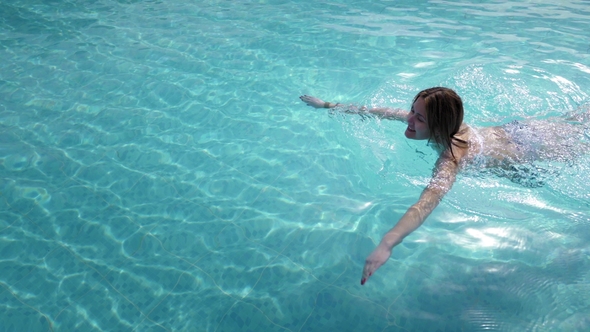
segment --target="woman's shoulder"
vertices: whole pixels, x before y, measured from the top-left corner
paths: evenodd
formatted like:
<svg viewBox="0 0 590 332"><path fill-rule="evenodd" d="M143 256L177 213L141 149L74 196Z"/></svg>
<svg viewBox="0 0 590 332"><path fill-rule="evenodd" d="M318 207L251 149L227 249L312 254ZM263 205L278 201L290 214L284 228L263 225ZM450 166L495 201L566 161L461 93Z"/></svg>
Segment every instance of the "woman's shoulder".
<svg viewBox="0 0 590 332"><path fill-rule="evenodd" d="M511 160L517 160L519 152L510 136L505 129L505 125L503 126L493 126L473 128L470 129L470 148L471 150L470 155L474 157L479 156L492 159L488 164L493 165L498 161Z"/></svg>
<svg viewBox="0 0 590 332"><path fill-rule="evenodd" d="M470 160L480 155L484 155L486 151L486 146L495 145L490 143L489 140L497 139L499 135L495 132L499 130L501 131L501 127L474 127L466 124L462 124L459 131L453 136L453 143L451 147L443 151L439 151L441 160L452 160L458 164L465 160Z"/></svg>
<svg viewBox="0 0 590 332"><path fill-rule="evenodd" d="M462 124L458 132L454 137L452 149L452 155L459 156L461 159L469 153L473 149L474 145L474 141L478 141L478 134L470 125Z"/></svg>

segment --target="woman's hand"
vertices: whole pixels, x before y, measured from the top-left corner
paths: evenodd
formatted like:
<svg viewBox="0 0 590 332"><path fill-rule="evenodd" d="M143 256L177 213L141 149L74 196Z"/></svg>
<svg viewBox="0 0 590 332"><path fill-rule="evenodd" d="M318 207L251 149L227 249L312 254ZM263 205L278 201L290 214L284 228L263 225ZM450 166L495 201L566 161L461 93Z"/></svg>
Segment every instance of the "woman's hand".
<svg viewBox="0 0 590 332"><path fill-rule="evenodd" d="M377 248L367 257L365 264L361 281L361 285L365 285L364 284L374 272L388 260L391 254L392 248L382 243L377 246Z"/></svg>
<svg viewBox="0 0 590 332"><path fill-rule="evenodd" d="M318 98L312 96L304 95L299 97L301 98L300 99L309 106L316 108L325 108L326 102Z"/></svg>

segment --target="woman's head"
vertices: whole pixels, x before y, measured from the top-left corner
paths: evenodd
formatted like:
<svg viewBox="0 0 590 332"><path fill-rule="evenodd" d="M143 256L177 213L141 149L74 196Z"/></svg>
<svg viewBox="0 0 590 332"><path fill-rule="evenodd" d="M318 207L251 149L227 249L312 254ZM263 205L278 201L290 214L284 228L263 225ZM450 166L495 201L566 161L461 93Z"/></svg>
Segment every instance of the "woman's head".
<svg viewBox="0 0 590 332"><path fill-rule="evenodd" d="M406 130L406 136L410 138L432 140L441 145L446 149L450 149L455 135L459 132L463 119L464 112L461 98L453 90L442 87L433 87L419 92L415 97L412 104L412 110L408 122L408 130Z"/></svg>

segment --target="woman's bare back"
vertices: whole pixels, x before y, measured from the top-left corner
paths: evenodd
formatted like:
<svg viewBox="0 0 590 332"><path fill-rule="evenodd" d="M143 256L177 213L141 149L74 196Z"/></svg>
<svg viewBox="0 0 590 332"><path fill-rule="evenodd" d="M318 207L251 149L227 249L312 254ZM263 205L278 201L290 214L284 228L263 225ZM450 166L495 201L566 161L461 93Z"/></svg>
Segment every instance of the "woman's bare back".
<svg viewBox="0 0 590 332"><path fill-rule="evenodd" d="M588 126L582 123L568 121L564 118L559 117L546 120L514 121L504 125L480 128L469 127L458 137L468 142L467 162L481 156L485 158L487 167L505 167L515 164L529 163L535 161L553 160L558 161L565 161L574 159L590 152L590 145L585 137Z"/></svg>

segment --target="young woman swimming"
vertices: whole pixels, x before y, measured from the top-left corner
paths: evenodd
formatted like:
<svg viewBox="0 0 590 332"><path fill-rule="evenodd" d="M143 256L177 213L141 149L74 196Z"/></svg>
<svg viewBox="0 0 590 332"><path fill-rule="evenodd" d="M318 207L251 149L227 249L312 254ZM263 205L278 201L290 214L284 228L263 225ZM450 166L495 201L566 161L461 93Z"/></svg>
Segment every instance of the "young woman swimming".
<svg viewBox="0 0 590 332"><path fill-rule="evenodd" d="M463 123L464 111L462 101L455 91L442 87L434 87L419 92L413 100L410 112L398 109L357 107L331 103L311 96L304 95L299 98L308 105L317 108L335 108L347 113L355 113L375 116L380 118L407 122L405 133L406 138L416 140L427 140L439 154L430 182L423 191L417 202L410 207L393 228L386 233L377 247L366 260L361 280L362 286L374 272L389 259L393 247L401 243L404 238L419 227L436 207L455 182L456 176L462 166L476 161L480 166L507 168L512 165L547 159L568 159L590 151L588 143L580 143L589 127L584 123L588 121L590 114L580 115L557 121L534 121L520 122L514 121L506 125L475 129Z"/></svg>

